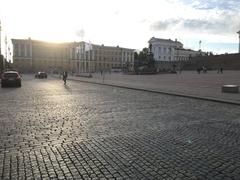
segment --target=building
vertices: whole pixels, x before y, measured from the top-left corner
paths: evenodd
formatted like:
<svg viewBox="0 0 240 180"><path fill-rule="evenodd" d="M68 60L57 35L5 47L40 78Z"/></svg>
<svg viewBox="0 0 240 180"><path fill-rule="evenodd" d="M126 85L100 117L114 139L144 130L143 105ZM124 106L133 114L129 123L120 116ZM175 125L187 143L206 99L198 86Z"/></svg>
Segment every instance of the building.
<svg viewBox="0 0 240 180"><path fill-rule="evenodd" d="M114 68L122 69L123 70L132 71L134 66L134 49L123 48L118 46L114 47L110 46L98 45L93 44L84 42L73 42L75 43L71 43L69 47L70 51L70 55L71 69L75 72L90 72L105 71L109 71Z"/></svg>
<svg viewBox="0 0 240 180"><path fill-rule="evenodd" d="M152 48L150 50L154 55L154 59L157 61L174 61L175 59L175 55L177 55L176 49L181 49L183 48L183 44L180 42L176 40L174 41L170 39L161 39L153 37L147 42L151 45L148 46Z"/></svg>
<svg viewBox="0 0 240 180"><path fill-rule="evenodd" d="M165 67L169 67L169 65L170 65L177 62L190 60L191 58L199 55L203 55L207 54L200 51L196 51L189 49L184 49L182 43L176 40L174 41L170 39L162 39L153 37L147 42L149 43L150 51L153 53L156 64L160 67L158 68Z"/></svg>
<svg viewBox="0 0 240 180"><path fill-rule="evenodd" d="M154 55L154 59L157 61L172 61L187 60L192 59L190 58L198 55L201 54L206 54L200 51L196 51L189 49L184 49L182 43L176 40L174 41L170 39L162 39L153 37L149 40L149 44L151 44L151 50Z"/></svg>
<svg viewBox="0 0 240 180"><path fill-rule="evenodd" d="M41 41L34 40L30 39L12 39L13 47L13 59L14 67L20 71L33 72L40 71L40 70L49 72L54 71L60 72L64 70L68 70L74 73L86 73L101 71L109 71L113 68L118 68L123 70L132 71L134 66L134 49L123 48L118 46L114 47L101 45L97 45L89 43L83 42L59 43L53 43Z"/></svg>
<svg viewBox="0 0 240 180"><path fill-rule="evenodd" d="M34 40L33 40L29 39L12 39L13 47L13 60L14 68L18 69L18 70L26 72L47 71L58 69L58 70L62 70L64 66L64 64L68 64L68 44L66 43L53 43Z"/></svg>

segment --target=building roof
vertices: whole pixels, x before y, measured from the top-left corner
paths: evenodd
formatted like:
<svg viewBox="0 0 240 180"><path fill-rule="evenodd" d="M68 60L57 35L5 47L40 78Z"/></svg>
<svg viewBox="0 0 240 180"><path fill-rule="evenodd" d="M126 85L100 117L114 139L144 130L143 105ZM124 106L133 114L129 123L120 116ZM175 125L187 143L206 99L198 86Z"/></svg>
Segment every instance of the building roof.
<svg viewBox="0 0 240 180"><path fill-rule="evenodd" d="M33 43L41 43L55 45L65 45L70 43L64 42L53 42L40 40L36 40L29 38L27 39L11 39L13 43L14 42L25 41L25 42L30 41Z"/></svg>
<svg viewBox="0 0 240 180"><path fill-rule="evenodd" d="M135 51L135 49L130 48L126 48L118 46L119 45L115 46L105 46L104 44L100 45L94 44L90 42L86 42L82 41L78 42L74 41L75 42L51 42L38 40L34 40L30 38L26 39L12 39L12 42L24 41L27 42L25 41L30 41L36 43L43 43L53 45L67 45L82 44L91 44L89 45L97 47L112 48L118 48L124 50Z"/></svg>
<svg viewBox="0 0 240 180"><path fill-rule="evenodd" d="M180 48L176 48L176 50L180 50L189 51L199 52L200 51L196 51L191 49Z"/></svg>
<svg viewBox="0 0 240 180"><path fill-rule="evenodd" d="M152 41L161 41L166 42L177 43L175 42L182 44L181 42L177 41L177 39L174 41L170 39L157 38L153 37L147 42L150 43Z"/></svg>

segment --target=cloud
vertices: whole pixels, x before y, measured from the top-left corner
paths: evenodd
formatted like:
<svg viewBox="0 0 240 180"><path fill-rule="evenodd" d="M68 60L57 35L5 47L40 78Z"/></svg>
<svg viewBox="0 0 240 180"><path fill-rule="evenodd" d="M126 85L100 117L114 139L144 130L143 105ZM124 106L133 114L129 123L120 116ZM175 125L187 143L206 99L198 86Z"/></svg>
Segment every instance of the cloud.
<svg viewBox="0 0 240 180"><path fill-rule="evenodd" d="M181 21L181 19L168 19L170 20L160 21L154 22L150 27L151 29L156 31L167 30L167 29L172 28L179 24Z"/></svg>
<svg viewBox="0 0 240 180"><path fill-rule="evenodd" d="M226 29L225 27L227 26L226 22L220 21L215 21L199 19L187 19L182 21L183 28L195 31L202 31L210 33L226 33L230 31L230 29Z"/></svg>
<svg viewBox="0 0 240 180"><path fill-rule="evenodd" d="M231 10L238 11L240 7L240 1L238 0L180 0L180 2L183 2L185 4L191 5L193 8L198 9L208 10L211 9L228 10Z"/></svg>
<svg viewBox="0 0 240 180"><path fill-rule="evenodd" d="M197 18L193 19L186 19L182 18L174 19L170 19L162 21L157 21L151 24L150 29L156 31L160 31L176 29L179 30L186 31L186 30L195 32L200 33L221 34L232 34L236 32L236 31L240 29L240 23L238 18L240 14L238 14L231 12L224 12L218 15L218 17L214 17L206 19Z"/></svg>

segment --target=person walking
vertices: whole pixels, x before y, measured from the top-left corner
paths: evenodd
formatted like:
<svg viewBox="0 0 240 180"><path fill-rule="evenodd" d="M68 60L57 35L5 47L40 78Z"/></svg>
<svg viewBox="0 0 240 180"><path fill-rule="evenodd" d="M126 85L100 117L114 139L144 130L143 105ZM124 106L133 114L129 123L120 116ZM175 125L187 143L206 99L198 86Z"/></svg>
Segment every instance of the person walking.
<svg viewBox="0 0 240 180"><path fill-rule="evenodd" d="M221 75L223 72L223 68L221 66L220 71Z"/></svg>
<svg viewBox="0 0 240 180"><path fill-rule="evenodd" d="M68 75L67 71L64 71L63 73L63 77L64 85L66 85L66 82Z"/></svg>

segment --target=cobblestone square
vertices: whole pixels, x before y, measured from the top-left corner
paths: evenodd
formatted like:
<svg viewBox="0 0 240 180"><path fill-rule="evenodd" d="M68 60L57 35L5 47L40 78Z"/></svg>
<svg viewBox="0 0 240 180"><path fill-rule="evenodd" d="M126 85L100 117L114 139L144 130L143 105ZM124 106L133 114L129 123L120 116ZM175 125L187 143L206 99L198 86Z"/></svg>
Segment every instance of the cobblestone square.
<svg viewBox="0 0 240 180"><path fill-rule="evenodd" d="M25 74L22 88L0 88L0 179L204 179L240 179L240 163L239 159L240 149L240 113L239 106L160 94L106 86L70 81L64 86L61 80L50 78L46 80L37 79Z"/></svg>

